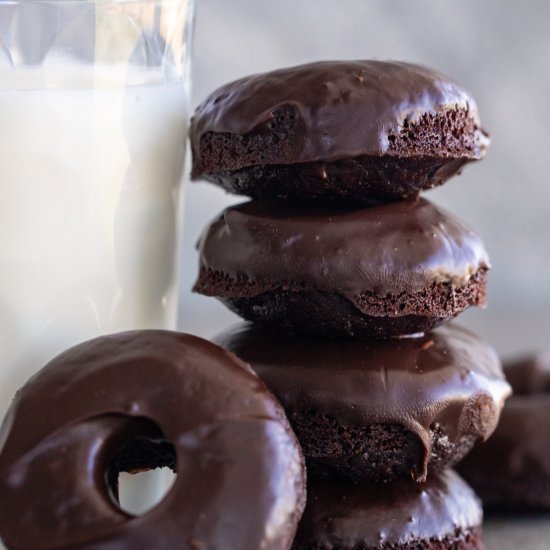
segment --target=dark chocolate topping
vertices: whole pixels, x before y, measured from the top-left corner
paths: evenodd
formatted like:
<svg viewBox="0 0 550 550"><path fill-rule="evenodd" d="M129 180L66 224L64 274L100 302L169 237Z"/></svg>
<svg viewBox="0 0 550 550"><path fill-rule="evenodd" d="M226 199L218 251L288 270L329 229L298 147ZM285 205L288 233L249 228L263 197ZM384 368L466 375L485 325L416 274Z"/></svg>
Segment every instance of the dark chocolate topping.
<svg viewBox="0 0 550 550"><path fill-rule="evenodd" d="M415 202L394 203L356 210L335 212L254 201L229 208L207 228L200 241L200 268L221 273L234 280L261 284L255 294L276 288L306 288L339 293L361 308L359 296L367 292L381 297L423 291L436 282L449 283L455 288L463 287L474 274L489 267L489 260L482 242L471 230L428 201L421 199ZM226 296L232 297L229 285ZM395 311L396 317L404 313Z"/></svg>
<svg viewBox="0 0 550 550"><path fill-rule="evenodd" d="M382 544L395 545L442 538L455 534L457 530L465 530L481 526L483 516L481 504L472 489L454 471L448 470L438 476L431 477L424 485L407 480L400 480L392 483L351 486L331 481L309 483L307 505L296 537L295 546L322 548L379 548Z"/></svg>
<svg viewBox="0 0 550 550"><path fill-rule="evenodd" d="M191 336L163 331L135 331L95 339L72 348L53 360L19 391L0 431L0 535L10 549L80 548L109 549L193 548L274 549L288 548L303 504L303 464L297 444L280 407L250 368L210 342ZM155 443L160 433L172 445L178 476L171 490L158 505L141 517L134 517L118 508L106 480L111 459L131 438L140 437Z"/></svg>
<svg viewBox="0 0 550 550"><path fill-rule="evenodd" d="M406 125L416 123L422 115L442 113L454 109L463 109L475 120L477 128L475 157L482 157L488 144L487 136L480 130L476 104L470 94L453 81L437 72L420 66L401 62L366 61L332 61L318 62L247 77L223 86L210 95L197 109L191 123L190 136L194 154L198 153L202 136L209 132L245 135L251 133L268 131L277 113L291 111L294 122L294 162L328 161L363 155L391 155L390 138L398 136ZM447 150L432 152L445 156Z"/></svg>
<svg viewBox="0 0 550 550"><path fill-rule="evenodd" d="M498 357L490 346L462 328L453 325L438 329L425 336L371 342L354 340L335 341L323 339L294 338L281 334L271 333L249 324L243 323L217 337L215 341L251 364L289 414L312 411L334 417L343 425L400 424L416 434L425 449L423 471L418 473L419 479L425 476L431 450L431 429L439 423L453 442L465 434L486 439L496 427L501 409L511 390L504 378Z"/></svg>

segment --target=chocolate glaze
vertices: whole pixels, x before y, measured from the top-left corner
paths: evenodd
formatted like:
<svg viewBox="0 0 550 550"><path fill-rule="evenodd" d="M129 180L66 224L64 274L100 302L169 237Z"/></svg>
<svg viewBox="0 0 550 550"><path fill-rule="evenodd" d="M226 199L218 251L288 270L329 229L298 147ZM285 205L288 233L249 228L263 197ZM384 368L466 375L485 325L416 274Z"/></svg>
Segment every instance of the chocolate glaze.
<svg viewBox="0 0 550 550"><path fill-rule="evenodd" d="M215 341L251 364L289 414L312 411L336 418L343 425L398 424L404 426L418 437L424 447L424 458L417 478L425 478L431 451L431 430L436 424L441 426L452 442L464 435L471 435L484 439L490 436L496 426L505 400L510 393L510 388L503 375L498 357L490 346L462 328L453 325L438 329L424 336L375 341L341 340L295 338L265 331L253 325L242 323L216 337Z"/></svg>
<svg viewBox="0 0 550 550"><path fill-rule="evenodd" d="M447 470L439 476L432 477L425 485L405 480L384 484L374 484L350 486L332 481L309 483L307 505L295 541L295 547L336 548L379 548L383 545L400 545L433 539L441 540L449 536L453 538L460 532L481 527L482 509L479 500L471 488L453 470Z"/></svg>
<svg viewBox="0 0 550 550"><path fill-rule="evenodd" d="M463 467L464 475L471 479L474 486L479 486L482 496L489 494L489 505L498 507L502 506L510 508L517 505L550 507L550 497L547 492L542 498L536 495L550 485L550 431L547 427L550 416L550 354L542 354L523 357L505 364L505 373L515 393L506 404L497 428L491 440L475 449L465 462ZM508 497L516 483L523 489L522 494ZM534 483L539 487L528 487ZM513 498L518 499L514 504Z"/></svg>
<svg viewBox="0 0 550 550"><path fill-rule="evenodd" d="M53 548L118 549L184 548L283 549L290 545L304 502L304 471L299 449L281 408L250 368L213 344L192 336L164 331L136 331L98 338L69 349L46 366L18 392L0 432L0 535L9 549L27 550ZM113 455L136 436L158 445L160 436L171 443L178 475L172 489L155 508L136 518L118 508L106 478ZM138 457L135 467L143 466Z"/></svg>
<svg viewBox="0 0 550 550"><path fill-rule="evenodd" d="M471 230L425 199L414 202L393 203L356 210L338 212L270 204L256 201L230 207L206 229L199 243L201 269L222 273L230 279L260 284L247 287L247 297L276 288L306 288L339 293L362 310L360 294L371 293L380 297L423 291L436 282L448 283L457 288L464 286L473 274L489 268L489 260L482 242ZM225 297L241 297L241 287L233 295L231 286L227 285ZM396 311L396 316L408 313Z"/></svg>
<svg viewBox="0 0 550 550"><path fill-rule="evenodd" d="M198 154L202 136L209 132L236 134L241 135L268 130L271 122L278 111L291 109L296 119L295 128L294 162L328 161L368 154L378 156L392 154L389 137L399 135L405 124L416 123L423 114L435 114L458 108L467 111L477 124L477 146L472 156L479 158L483 157L489 140L480 128L476 104L471 95L453 81L437 72L420 66L401 62L368 61L330 61L318 62L246 77L221 87L209 96L197 109L191 122L190 137L194 155ZM433 153L445 154L446 150Z"/></svg>

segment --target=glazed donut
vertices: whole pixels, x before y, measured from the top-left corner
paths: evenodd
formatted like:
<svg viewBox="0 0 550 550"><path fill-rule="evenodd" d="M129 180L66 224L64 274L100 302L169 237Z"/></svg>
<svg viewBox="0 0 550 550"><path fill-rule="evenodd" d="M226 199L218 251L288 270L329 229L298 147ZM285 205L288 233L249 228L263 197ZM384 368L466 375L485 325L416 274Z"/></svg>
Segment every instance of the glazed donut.
<svg viewBox="0 0 550 550"><path fill-rule="evenodd" d="M331 477L335 474L357 481L386 482L396 478L413 478L418 481L459 462L479 439L487 439L497 425L501 410L511 390L503 375L500 360L491 346L461 327L451 324L419 337L374 341L301 338L268 331L255 325L241 323L217 336L214 341L249 363L281 403L301 444L308 465L308 477Z"/></svg>
<svg viewBox="0 0 550 550"><path fill-rule="evenodd" d="M199 242L199 271L194 290L202 295L215 297L244 319L282 330L316 336L357 339L385 339L428 331L459 314L470 306L484 307L490 262L482 241L470 229L434 204L422 198L415 202L399 202L369 207L334 211L297 204L278 204L256 201L230 206L206 228Z"/></svg>
<svg viewBox="0 0 550 550"><path fill-rule="evenodd" d="M449 78L428 68L408 63L373 60L316 62L249 76L226 84L211 93L198 107L191 121L190 138L193 156L192 177L206 179L233 193L269 200L359 205L382 201L414 200L421 191L441 184L461 170L464 165L484 157L489 143L488 135L481 127L476 104L471 94Z"/></svg>
<svg viewBox="0 0 550 550"><path fill-rule="evenodd" d="M50 362L18 392L0 430L0 536L9 549L196 549L286 549L291 545L305 501L305 477L302 454L280 406L249 367L219 347L197 337L168 331L147 330L127 332L98 338L73 347ZM118 507L116 482L119 472L146 469L171 466L178 474L174 485L160 503L142 516L133 516Z"/></svg>
<svg viewBox="0 0 550 550"><path fill-rule="evenodd" d="M410 479L381 484L346 485L332 480L316 480L308 484L308 498L306 508L292 550L485 550L482 538L482 512L481 503L471 488L453 470L445 470L440 474L432 477L425 483L418 483Z"/></svg>
<svg viewBox="0 0 550 550"><path fill-rule="evenodd" d="M500 422L491 439L486 443L475 448L460 466L460 470L482 499L486 509L503 511L550 510L550 431L547 427L550 416L550 354L539 354L518 359L505 364L505 373L512 386L514 393L503 409Z"/></svg>

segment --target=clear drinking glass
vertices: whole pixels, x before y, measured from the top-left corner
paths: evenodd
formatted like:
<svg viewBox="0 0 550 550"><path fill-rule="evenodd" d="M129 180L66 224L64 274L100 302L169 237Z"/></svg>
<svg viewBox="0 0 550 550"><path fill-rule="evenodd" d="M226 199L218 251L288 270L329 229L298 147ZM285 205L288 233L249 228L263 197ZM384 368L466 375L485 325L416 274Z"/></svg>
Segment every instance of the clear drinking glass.
<svg viewBox="0 0 550 550"><path fill-rule="evenodd" d="M193 17L193 0L0 0L0 422L16 390L28 377L65 348L100 334L139 328L175 328L177 299L177 246L181 223L180 198L189 105L189 54Z"/></svg>

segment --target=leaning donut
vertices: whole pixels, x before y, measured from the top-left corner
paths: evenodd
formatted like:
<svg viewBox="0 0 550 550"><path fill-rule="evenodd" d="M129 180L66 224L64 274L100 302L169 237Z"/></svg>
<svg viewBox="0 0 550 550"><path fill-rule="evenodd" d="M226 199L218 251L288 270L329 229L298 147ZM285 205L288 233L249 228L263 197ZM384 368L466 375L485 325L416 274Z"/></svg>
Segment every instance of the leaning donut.
<svg viewBox="0 0 550 550"><path fill-rule="evenodd" d="M280 406L250 368L220 348L197 337L165 331L132 331L95 339L69 349L48 364L18 392L0 430L0 536L9 549L181 549L281 549L290 547L304 503L304 471L301 453ZM136 518L118 507L116 482L119 472L170 465L177 473L175 484L159 504L143 515Z"/></svg>

